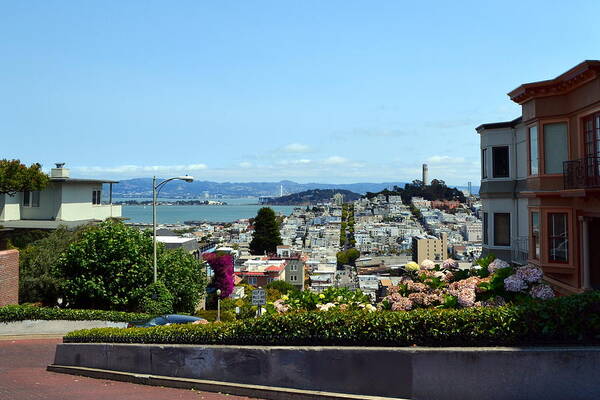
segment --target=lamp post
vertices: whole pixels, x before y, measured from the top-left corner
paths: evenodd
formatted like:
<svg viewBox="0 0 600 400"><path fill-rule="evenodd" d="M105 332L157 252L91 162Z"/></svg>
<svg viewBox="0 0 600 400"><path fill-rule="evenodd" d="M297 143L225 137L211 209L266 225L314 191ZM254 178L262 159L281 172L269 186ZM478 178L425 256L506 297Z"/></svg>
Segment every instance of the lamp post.
<svg viewBox="0 0 600 400"><path fill-rule="evenodd" d="M194 178L186 175L167 179L157 184L156 183L157 178L154 175L152 184L153 190L153 199L152 203L153 209L153 267L154 277L153 282L156 283L157 281L157 251L156 228L156 207L157 197L159 192L163 185L170 181L175 180L182 180L189 183L193 181Z"/></svg>
<svg viewBox="0 0 600 400"><path fill-rule="evenodd" d="M220 322L220 301L221 289L217 289L216 293L217 295L217 316L216 321L219 322Z"/></svg>

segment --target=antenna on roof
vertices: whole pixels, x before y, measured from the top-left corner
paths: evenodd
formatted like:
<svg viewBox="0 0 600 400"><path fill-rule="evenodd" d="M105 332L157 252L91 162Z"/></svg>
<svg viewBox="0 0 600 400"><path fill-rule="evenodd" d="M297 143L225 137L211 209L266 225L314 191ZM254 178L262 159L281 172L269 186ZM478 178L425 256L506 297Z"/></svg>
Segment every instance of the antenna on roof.
<svg viewBox="0 0 600 400"><path fill-rule="evenodd" d="M57 169L58 168L63 168L65 164L64 162L62 163L55 163Z"/></svg>

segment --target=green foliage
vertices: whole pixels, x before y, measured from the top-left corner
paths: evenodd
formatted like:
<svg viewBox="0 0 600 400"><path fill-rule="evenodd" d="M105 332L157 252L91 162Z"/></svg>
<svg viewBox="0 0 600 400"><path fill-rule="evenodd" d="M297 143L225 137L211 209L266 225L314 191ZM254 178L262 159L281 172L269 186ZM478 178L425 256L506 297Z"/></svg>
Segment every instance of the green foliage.
<svg viewBox="0 0 600 400"><path fill-rule="evenodd" d="M90 229L89 225L75 230L70 230L63 226L47 234L42 238L30 244L20 252L19 298L21 302L40 302L46 305L55 305L58 297L60 297L62 280L52 272L61 255L73 241L77 240L84 231Z"/></svg>
<svg viewBox="0 0 600 400"><path fill-rule="evenodd" d="M42 230L19 230L11 232L7 235L9 242L9 247L13 247L18 249L21 251L30 245L36 242L49 236L54 231Z"/></svg>
<svg viewBox="0 0 600 400"><path fill-rule="evenodd" d="M283 297L285 304L289 307L291 311L309 311L317 309L317 305L332 303L338 305L344 304L350 309L358 309L360 305L370 304L370 297L364 294L359 290L350 290L347 288L341 288L329 287L321 293L316 293L308 290L291 292L285 297Z"/></svg>
<svg viewBox="0 0 600 400"><path fill-rule="evenodd" d="M158 282L150 284L144 291L139 302L139 306L140 310L146 313L154 315L168 314L173 312L173 296L162 281L158 281Z"/></svg>
<svg viewBox="0 0 600 400"><path fill-rule="evenodd" d="M281 280L276 280L267 284L266 287L268 289L273 289L277 290L280 294L288 294L288 293L293 291L297 291L298 289L288 282Z"/></svg>
<svg viewBox="0 0 600 400"><path fill-rule="evenodd" d="M543 301L534 301L520 306L490 307L478 307L454 310L434 309L422 309L406 312L366 312L362 311L344 312L301 312L265 316L260 318L221 324L199 325L185 325L150 328L121 329L105 328L75 331L65 335L64 342L189 344L249 345L350 346L509 346L574 344L585 345L596 345L600 343L600 291Z"/></svg>
<svg viewBox="0 0 600 400"><path fill-rule="evenodd" d="M42 190L48 184L49 180L48 176L41 171L41 164L35 163L28 167L15 159L12 160L0 159L0 194L6 194L13 195L19 192L28 191L33 191Z"/></svg>
<svg viewBox="0 0 600 400"><path fill-rule="evenodd" d="M249 245L251 254L258 255L262 255L266 253L275 253L277 245L281 245L282 243L279 230L279 226L276 220L275 212L270 207L264 207L259 210L257 215L254 220L254 228L253 237Z"/></svg>
<svg viewBox="0 0 600 400"><path fill-rule="evenodd" d="M355 265L355 261L360 257L360 251L355 248L350 248L350 249L343 251L338 252L336 255L338 265Z"/></svg>
<svg viewBox="0 0 600 400"><path fill-rule="evenodd" d="M55 274L62 279L62 290L71 307L125 310L134 310L144 290L153 280L152 253L152 238L145 233L116 221L107 221L94 228L86 231L61 254L55 269ZM158 250L158 275L173 296L173 306L176 312L192 312L206 285L205 270L201 262L181 250L168 251L159 243Z"/></svg>
<svg viewBox="0 0 600 400"><path fill-rule="evenodd" d="M216 321L217 317L217 310L200 310L195 312L195 316L203 318L211 322ZM236 320L236 315L234 311L228 310L223 310L222 308L220 318L222 322L227 322Z"/></svg>
<svg viewBox="0 0 600 400"><path fill-rule="evenodd" d="M422 181L418 180L415 180L411 183L406 183L404 189L396 186L391 190L386 189L377 193L366 192L366 197L370 199L381 194L386 196L386 198L391 195L397 196L401 196L402 200L405 204L409 204L412 197L422 197L427 200L456 200L462 203L466 201L464 194L456 188L448 188L443 180L433 179L429 185L424 185Z"/></svg>
<svg viewBox="0 0 600 400"><path fill-rule="evenodd" d="M140 313L129 313L113 311L94 310L82 309L66 309L37 307L26 305L10 305L8 306L0 307L0 322L4 323L9 322L27 320L97 320L119 322L125 322L148 319L152 315Z"/></svg>

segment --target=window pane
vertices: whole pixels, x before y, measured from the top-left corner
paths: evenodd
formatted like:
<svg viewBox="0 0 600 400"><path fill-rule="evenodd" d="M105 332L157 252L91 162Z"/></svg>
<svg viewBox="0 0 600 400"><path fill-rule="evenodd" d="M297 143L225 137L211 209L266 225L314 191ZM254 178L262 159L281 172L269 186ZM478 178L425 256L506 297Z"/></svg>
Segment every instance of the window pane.
<svg viewBox="0 0 600 400"><path fill-rule="evenodd" d="M530 139L530 169L531 175L538 175L538 137L537 126L532 126L529 131Z"/></svg>
<svg viewBox="0 0 600 400"><path fill-rule="evenodd" d="M488 213L484 212L483 215L483 227L482 225L483 231L483 244L488 244Z"/></svg>
<svg viewBox="0 0 600 400"><path fill-rule="evenodd" d="M493 175L495 178L502 177L509 177L509 152L508 147L494 147L492 156L493 160Z"/></svg>
<svg viewBox="0 0 600 400"><path fill-rule="evenodd" d="M481 162L482 168L482 177L483 179L487 178L487 164L486 155L487 149L483 149L482 152L482 158Z"/></svg>
<svg viewBox="0 0 600 400"><path fill-rule="evenodd" d="M534 259L539 259L540 255L539 222L539 212L532 212L531 215L532 237L532 255Z"/></svg>
<svg viewBox="0 0 600 400"><path fill-rule="evenodd" d="M40 191L35 191L31 192L31 207L39 207L40 201Z"/></svg>
<svg viewBox="0 0 600 400"><path fill-rule="evenodd" d="M30 192L28 191L24 191L23 194L23 206L30 206Z"/></svg>
<svg viewBox="0 0 600 400"><path fill-rule="evenodd" d="M555 123L544 125L544 151L545 173L550 174L563 174L563 162L568 160L567 125L567 123Z"/></svg>
<svg viewBox="0 0 600 400"><path fill-rule="evenodd" d="M549 258L551 261L568 262L568 230L567 213L548 213L549 231Z"/></svg>
<svg viewBox="0 0 600 400"><path fill-rule="evenodd" d="M494 213L494 245L499 246L510 246L510 213Z"/></svg>

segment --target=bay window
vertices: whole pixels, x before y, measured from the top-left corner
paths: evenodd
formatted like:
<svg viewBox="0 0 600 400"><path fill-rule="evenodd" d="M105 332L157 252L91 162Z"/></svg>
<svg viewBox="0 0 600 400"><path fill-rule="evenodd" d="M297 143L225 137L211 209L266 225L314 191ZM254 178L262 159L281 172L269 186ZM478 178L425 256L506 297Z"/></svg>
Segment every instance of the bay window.
<svg viewBox="0 0 600 400"><path fill-rule="evenodd" d="M539 212L531 212L531 257L534 259L540 259L540 235L539 216Z"/></svg>
<svg viewBox="0 0 600 400"><path fill-rule="evenodd" d="M492 152L492 158L493 168L492 172L494 178L500 178L509 177L509 150L508 146L503 146L501 147L493 147Z"/></svg>
<svg viewBox="0 0 600 400"><path fill-rule="evenodd" d="M510 213L494 213L494 228L493 226L494 234L494 246L510 246Z"/></svg>
<svg viewBox="0 0 600 400"><path fill-rule="evenodd" d="M529 169L530 175L537 175L539 170L538 149L538 131L537 126L533 126L529 128L529 149L530 153L529 158Z"/></svg>
<svg viewBox="0 0 600 400"><path fill-rule="evenodd" d="M543 125L544 141L543 145L544 151L544 172L547 174L563 174L563 162L568 160L567 124L563 122L559 123L552 123Z"/></svg>

